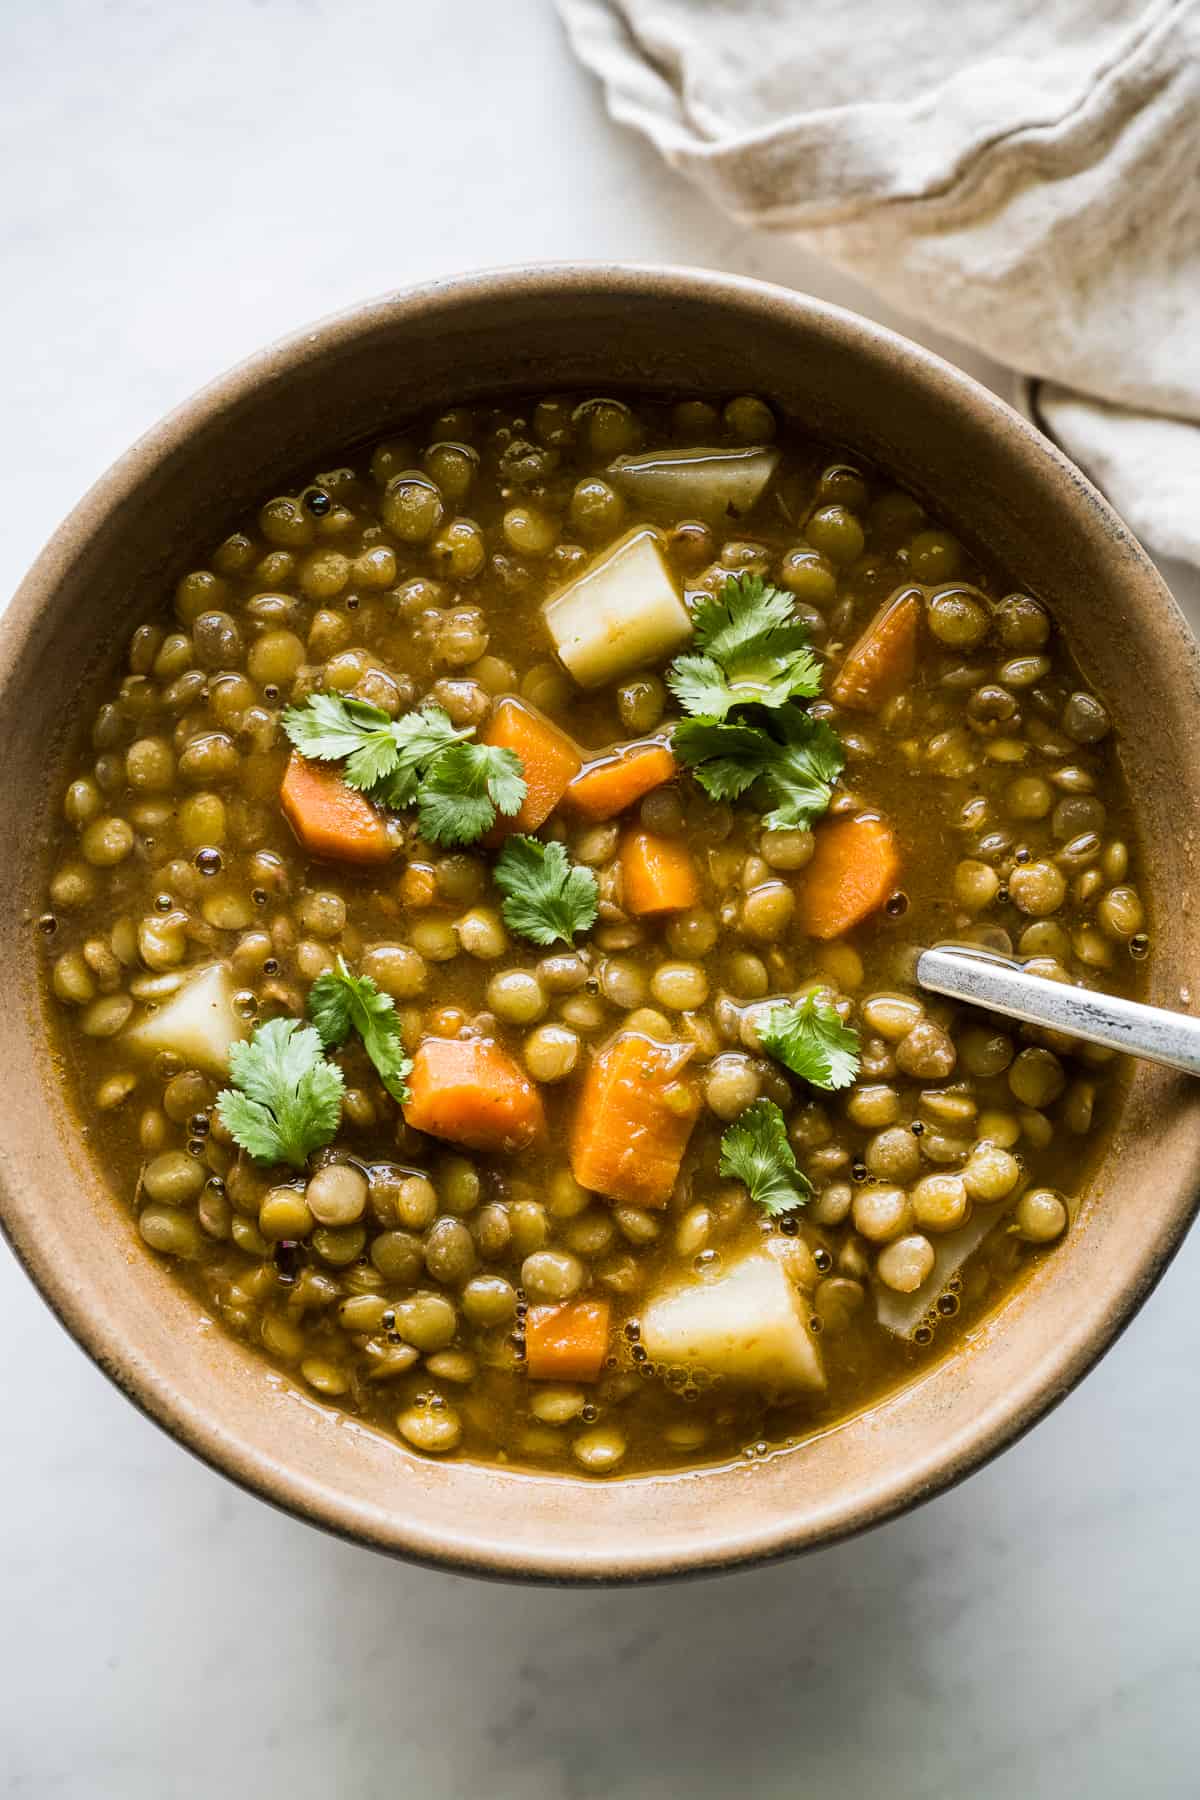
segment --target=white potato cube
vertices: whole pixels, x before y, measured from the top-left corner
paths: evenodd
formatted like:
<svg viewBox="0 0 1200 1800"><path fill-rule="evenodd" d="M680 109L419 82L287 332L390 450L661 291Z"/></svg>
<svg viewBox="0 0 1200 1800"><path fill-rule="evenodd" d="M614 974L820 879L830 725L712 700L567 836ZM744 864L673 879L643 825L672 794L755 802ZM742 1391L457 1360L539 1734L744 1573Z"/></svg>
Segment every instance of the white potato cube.
<svg viewBox="0 0 1200 1800"><path fill-rule="evenodd" d="M810 1329L805 1301L792 1285L779 1262L768 1254L753 1252L722 1275L671 1288L652 1298L640 1313L641 1341L655 1362L703 1368L730 1381L779 1393L824 1389L825 1377L819 1350Z"/></svg>
<svg viewBox="0 0 1200 1800"><path fill-rule="evenodd" d="M876 1284L877 1321L887 1330L901 1337L910 1337L942 1293L951 1279L980 1245L996 1223L1011 1210L1011 1199L998 1205L976 1206L967 1222L952 1232L931 1239L935 1249L934 1265L924 1283L913 1293L905 1294L889 1289L881 1283Z"/></svg>
<svg viewBox="0 0 1200 1800"><path fill-rule="evenodd" d="M610 480L628 500L656 515L665 515L674 520L692 517L714 526L731 523L750 512L762 496L778 465L780 452L772 447L672 449L617 457L608 470Z"/></svg>
<svg viewBox="0 0 1200 1800"><path fill-rule="evenodd" d="M595 687L665 657L692 635L691 619L664 559L659 534L649 526L629 532L599 559L544 604L543 613L560 659L582 687Z"/></svg>
<svg viewBox="0 0 1200 1800"><path fill-rule="evenodd" d="M250 1036L250 1024L239 1016L233 1004L236 989L225 964L213 964L195 973L176 993L124 1033L125 1044L146 1058L161 1052L174 1053L188 1068L195 1068L222 1078L228 1076L228 1058L231 1045Z"/></svg>

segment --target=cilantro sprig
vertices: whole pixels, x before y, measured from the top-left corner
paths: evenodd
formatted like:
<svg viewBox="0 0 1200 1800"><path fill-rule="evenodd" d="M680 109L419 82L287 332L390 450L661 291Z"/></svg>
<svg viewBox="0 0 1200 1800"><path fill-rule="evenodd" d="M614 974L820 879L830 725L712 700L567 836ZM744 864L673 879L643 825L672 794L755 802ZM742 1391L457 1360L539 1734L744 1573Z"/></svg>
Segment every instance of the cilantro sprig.
<svg viewBox="0 0 1200 1800"><path fill-rule="evenodd" d="M860 1065L858 1033L844 1024L833 1003L815 991L796 1003L781 1002L769 1009L764 1020L758 1021L758 1037L763 1048L792 1072L814 1086L833 1092L852 1085Z"/></svg>
<svg viewBox="0 0 1200 1800"><path fill-rule="evenodd" d="M264 1163L285 1162L298 1169L304 1167L311 1152L333 1140L340 1121L344 1080L340 1068L326 1060L319 1031L294 1019L279 1018L260 1025L248 1042L233 1044L228 1057L233 1086L217 1096L218 1115L237 1143L255 1160Z"/></svg>
<svg viewBox="0 0 1200 1800"><path fill-rule="evenodd" d="M771 829L807 828L827 808L845 760L839 738L825 722L813 719L796 701L819 694L822 673L790 596L756 576L742 575L728 578L717 596L706 596L694 607L693 622L700 653L677 657L668 672L668 684L688 716L673 728L672 745L681 763L691 768L699 785L715 800L732 800L754 789L764 811L764 824Z"/></svg>
<svg viewBox="0 0 1200 1800"><path fill-rule="evenodd" d="M328 1049L342 1045L352 1029L358 1032L366 1052L389 1094L402 1104L411 1098L406 1079L413 1065L404 1048L399 1019L392 998L382 992L370 977L352 975L340 955L336 969L322 973L313 984L308 1001L309 1012L323 1045Z"/></svg>
<svg viewBox="0 0 1200 1800"><path fill-rule="evenodd" d="M813 719L799 708L789 706L765 715L763 721L720 722L699 718L682 720L673 730L673 747L681 762L691 768L699 784L714 800L734 799L757 785L765 808L763 823L769 829L806 829L827 810L834 786L844 766L844 755L838 735L823 721Z"/></svg>
<svg viewBox="0 0 1200 1800"><path fill-rule="evenodd" d="M326 1057L325 1050L342 1045L352 1029L358 1032L367 1054L389 1093L401 1104L410 1098L406 1079L413 1065L404 1050L399 1019L392 1000L368 977L353 977L340 956L337 969L319 975L308 996L311 1026L293 1018L277 1018L259 1026L249 1041L233 1045L228 1056L233 1086L217 1095L217 1113L235 1140L255 1161L270 1164L285 1162L301 1170L312 1152L333 1140L339 1126L345 1082L341 1069Z"/></svg>
<svg viewBox="0 0 1200 1800"><path fill-rule="evenodd" d="M499 812L509 817L518 812L527 792L521 760L512 750L472 742L474 727L456 729L443 709L432 704L394 719L369 703L339 695L315 694L283 712L284 731L300 754L308 759L343 762L342 779L381 805L400 810L416 804L420 834L429 842L449 846L473 842L491 828Z"/></svg>
<svg viewBox="0 0 1200 1800"><path fill-rule="evenodd" d="M599 894L596 878L589 868L571 864L561 842L542 842L530 836L520 835L508 838L493 870L494 881L505 897L500 911L512 931L541 945L573 941L576 934L588 930L597 919Z"/></svg>
<svg viewBox="0 0 1200 1800"><path fill-rule="evenodd" d="M472 736L471 729L456 730L444 710L433 705L392 720L383 710L360 700L336 694L315 693L302 704L285 709L283 725L294 746L309 759L345 761L342 775L348 785L367 792L386 784L389 803L401 808L415 800L421 767L450 746Z"/></svg>
<svg viewBox="0 0 1200 1800"><path fill-rule="evenodd" d="M419 829L424 840L448 846L471 843L490 829L499 813L510 817L519 811L527 792L522 763L516 753L509 749L472 743L459 743L439 754L429 765L420 788L417 805Z"/></svg>
<svg viewBox="0 0 1200 1800"><path fill-rule="evenodd" d="M809 645L809 631L795 613L792 597L754 574L727 578L718 596L704 596L691 613L696 643L701 653L678 656L667 675L668 684L686 713L722 721L734 707L758 704L774 709L797 697L813 697L820 692L821 669Z"/></svg>
<svg viewBox="0 0 1200 1800"><path fill-rule="evenodd" d="M723 1176L744 1182L752 1201L762 1207L769 1217L780 1217L805 1204L814 1191L806 1176L799 1170L779 1105L767 1100L756 1100L725 1130L721 1138L719 1172Z"/></svg>

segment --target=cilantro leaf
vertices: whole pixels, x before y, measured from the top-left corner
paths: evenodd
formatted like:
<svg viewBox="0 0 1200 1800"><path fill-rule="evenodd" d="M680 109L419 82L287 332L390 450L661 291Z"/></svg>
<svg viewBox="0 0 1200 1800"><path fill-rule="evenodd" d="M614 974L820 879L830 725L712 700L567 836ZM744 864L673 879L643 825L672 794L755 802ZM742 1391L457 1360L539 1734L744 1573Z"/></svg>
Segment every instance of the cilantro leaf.
<svg viewBox="0 0 1200 1800"><path fill-rule="evenodd" d="M797 1003L780 1003L770 1009L764 1021L758 1020L758 1034L763 1048L793 1072L812 1085L828 1090L844 1089L854 1081L860 1065L858 1033L844 1024L833 1003L814 991Z"/></svg>
<svg viewBox="0 0 1200 1800"><path fill-rule="evenodd" d="M839 738L825 722L814 720L798 707L789 705L764 715L765 723L720 723L702 719L686 719L673 728L672 745L681 762L690 767L702 788L715 800L734 799L757 783L767 811L763 822L769 829L806 828L827 809L835 782L845 762Z"/></svg>
<svg viewBox="0 0 1200 1800"><path fill-rule="evenodd" d="M343 777L350 786L372 793L372 797L395 806L409 805L415 800L419 770L445 748L471 736L471 729L455 730L443 709L430 705L395 720L374 705L345 696L321 693L310 696L303 705L286 708L283 717L284 730L295 747L310 760L344 760Z"/></svg>
<svg viewBox="0 0 1200 1800"><path fill-rule="evenodd" d="M258 1027L250 1041L233 1045L228 1059L234 1087L222 1091L217 1098L218 1115L237 1143L257 1161L268 1163L285 1162L302 1169L312 1151L332 1140L339 1126L344 1082L340 1069L326 1060L319 1032L292 1019L274 1019Z"/></svg>
<svg viewBox="0 0 1200 1800"><path fill-rule="evenodd" d="M765 771L764 792L772 807L762 821L768 829L808 828L812 821L827 810L835 783L844 766L844 755L839 737L824 721L814 720L798 708L789 707L774 715L775 726L786 742L776 748Z"/></svg>
<svg viewBox="0 0 1200 1800"><path fill-rule="evenodd" d="M719 723L704 719L685 719L675 726L672 735L672 747L681 762L690 767L702 788L715 800L728 800L740 796L763 774L773 750L772 741L766 732L751 724Z"/></svg>
<svg viewBox="0 0 1200 1800"><path fill-rule="evenodd" d="M806 1203L812 1193L812 1186L797 1166L781 1109L773 1101L756 1100L724 1132L721 1139L719 1174L744 1182L752 1201L760 1205L770 1217L779 1217Z"/></svg>
<svg viewBox="0 0 1200 1800"><path fill-rule="evenodd" d="M340 695L317 693L309 696L304 704L285 708L282 721L286 735L303 756L313 760L342 760L368 748L383 745L390 741L392 721L386 713L370 704Z"/></svg>
<svg viewBox="0 0 1200 1800"><path fill-rule="evenodd" d="M456 743L435 757L421 783L417 803L420 834L429 842L449 846L475 841L495 824L497 812L510 816L519 811L525 797L526 786L519 757L509 749L471 743Z"/></svg>
<svg viewBox="0 0 1200 1800"><path fill-rule="evenodd" d="M342 760L344 781L380 804L395 809L418 805L422 832L432 843L453 844L474 841L494 823L497 810L509 814L519 811L526 790L520 759L511 751L468 743L474 728L456 729L444 709L430 704L394 720L375 706L339 695L314 694L301 706L288 707L282 718L286 734L302 755L319 760Z"/></svg>
<svg viewBox="0 0 1200 1800"><path fill-rule="evenodd" d="M697 645L723 664L743 656L760 654L764 649L792 650L807 644L807 631L794 614L794 602L789 594L767 583L760 574L729 575L717 596L704 594L693 609L693 624Z"/></svg>
<svg viewBox="0 0 1200 1800"><path fill-rule="evenodd" d="M309 993L309 1013L323 1044L328 1048L342 1044L353 1027L358 1033L370 1059L391 1097L403 1104L411 1097L406 1079L413 1066L403 1046L400 1022L392 998L382 992L370 977L355 977L349 972L343 958L339 956L337 969L320 974Z"/></svg>
<svg viewBox="0 0 1200 1800"><path fill-rule="evenodd" d="M825 811L844 761L839 739L826 723L812 719L794 700L813 697L820 691L821 668L809 645L807 628L795 615L791 597L758 576L745 575L728 578L718 595L701 598L693 611L693 625L699 653L677 657L667 674L668 685L689 715L673 729L673 748L704 790L714 799L731 801L756 786L768 829L804 828Z"/></svg>
<svg viewBox="0 0 1200 1800"><path fill-rule="evenodd" d="M821 667L809 647L808 629L795 615L792 597L754 574L727 578L718 596L704 596L692 614L696 642L704 654L677 657L667 675L668 684L686 713L721 721L733 707L756 704L775 709L796 697L812 697L820 691Z"/></svg>
<svg viewBox="0 0 1200 1800"><path fill-rule="evenodd" d="M357 790L374 793L382 782L392 775L396 766L397 752L390 728L386 732L374 733L363 739L358 748L347 757L341 772L346 783Z"/></svg>
<svg viewBox="0 0 1200 1800"><path fill-rule="evenodd" d="M337 971L325 971L314 982L308 997L308 1014L326 1049L338 1047L343 1044L354 1022L352 1015L353 978L343 979L344 959L339 954Z"/></svg>
<svg viewBox="0 0 1200 1800"><path fill-rule="evenodd" d="M571 865L561 842L544 843L530 836L520 835L508 838L493 870L495 883L505 896L501 910L510 929L542 946L561 940L570 944L577 933L590 929L598 913L598 884L591 870L581 865Z"/></svg>
<svg viewBox="0 0 1200 1800"><path fill-rule="evenodd" d="M734 707L760 703L774 710L796 695L811 696L819 691L819 670L809 650L803 650L790 657L724 669L709 656L687 655L676 658L668 672L668 684L686 713L723 720Z"/></svg>
<svg viewBox="0 0 1200 1800"><path fill-rule="evenodd" d="M372 797L381 803L399 809L410 805L417 801L421 775L443 751L470 738L472 727L456 731L444 709L434 705L428 705L417 711L408 713L392 724L393 761Z"/></svg>

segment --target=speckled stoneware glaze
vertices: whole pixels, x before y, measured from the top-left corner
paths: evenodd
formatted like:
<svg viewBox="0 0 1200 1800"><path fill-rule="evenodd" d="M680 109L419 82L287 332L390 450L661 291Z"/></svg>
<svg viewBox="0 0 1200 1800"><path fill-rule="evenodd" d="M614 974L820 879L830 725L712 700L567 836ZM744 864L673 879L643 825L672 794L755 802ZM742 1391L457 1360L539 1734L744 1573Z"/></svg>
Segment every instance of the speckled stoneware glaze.
<svg viewBox="0 0 1200 1800"><path fill-rule="evenodd" d="M81 502L38 561L0 624L0 837L7 863L0 938L6 995L0 1023L5 1099L0 1127L0 1210L12 1245L61 1321L132 1400L208 1463L289 1511L368 1545L446 1567L496 1576L585 1581L648 1578L729 1567L816 1546L885 1519L960 1479L1038 1420L1100 1356L1154 1286L1197 1208L1200 1087L1142 1065L1115 1104L1112 1142L1090 1190L1079 1229L951 1355L883 1404L793 1451L753 1464L651 1478L588 1483L429 1460L311 1400L222 1332L138 1243L130 1213L88 1153L48 1049L34 930L47 833L70 733L131 631L242 509L333 450L380 433L410 412L504 390L651 388L761 392L793 419L896 470L1051 608L1085 672L1112 708L1140 815L1154 929L1148 999L1172 1007L1200 989L1200 941L1190 921L1200 862L1200 671L1195 643L1148 559L1089 483L1012 410L938 358L858 317L761 283L687 270L563 266L457 278L367 305L271 348L207 388L146 437Z"/></svg>

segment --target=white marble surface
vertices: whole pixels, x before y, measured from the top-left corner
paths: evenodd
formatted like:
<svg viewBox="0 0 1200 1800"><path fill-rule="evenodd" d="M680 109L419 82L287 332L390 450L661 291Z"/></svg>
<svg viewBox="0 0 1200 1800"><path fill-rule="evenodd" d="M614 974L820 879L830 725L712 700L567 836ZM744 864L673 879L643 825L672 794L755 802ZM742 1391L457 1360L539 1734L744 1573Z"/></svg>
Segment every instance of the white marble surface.
<svg viewBox="0 0 1200 1800"><path fill-rule="evenodd" d="M530 1800L676 1800L885 1792L899 1800L1195 1795L1199 1448L1196 1427L1196 1240L1101 1369L1039 1430L968 1484L901 1523L797 1564L681 1588L581 1594L491 1587L382 1562L277 1515L195 1463L130 1409L74 1348L0 1249L0 1794L78 1800L172 1800L209 1794L450 1800L477 1793ZM391 286L474 264L571 255L690 261L789 280L872 311L870 300L777 242L760 241L719 219L604 118L590 84L571 66L546 1L210 0L44 0L5 10L0 102L5 531L0 536L0 595L9 591L58 518L115 453L204 378L282 330Z"/></svg>

